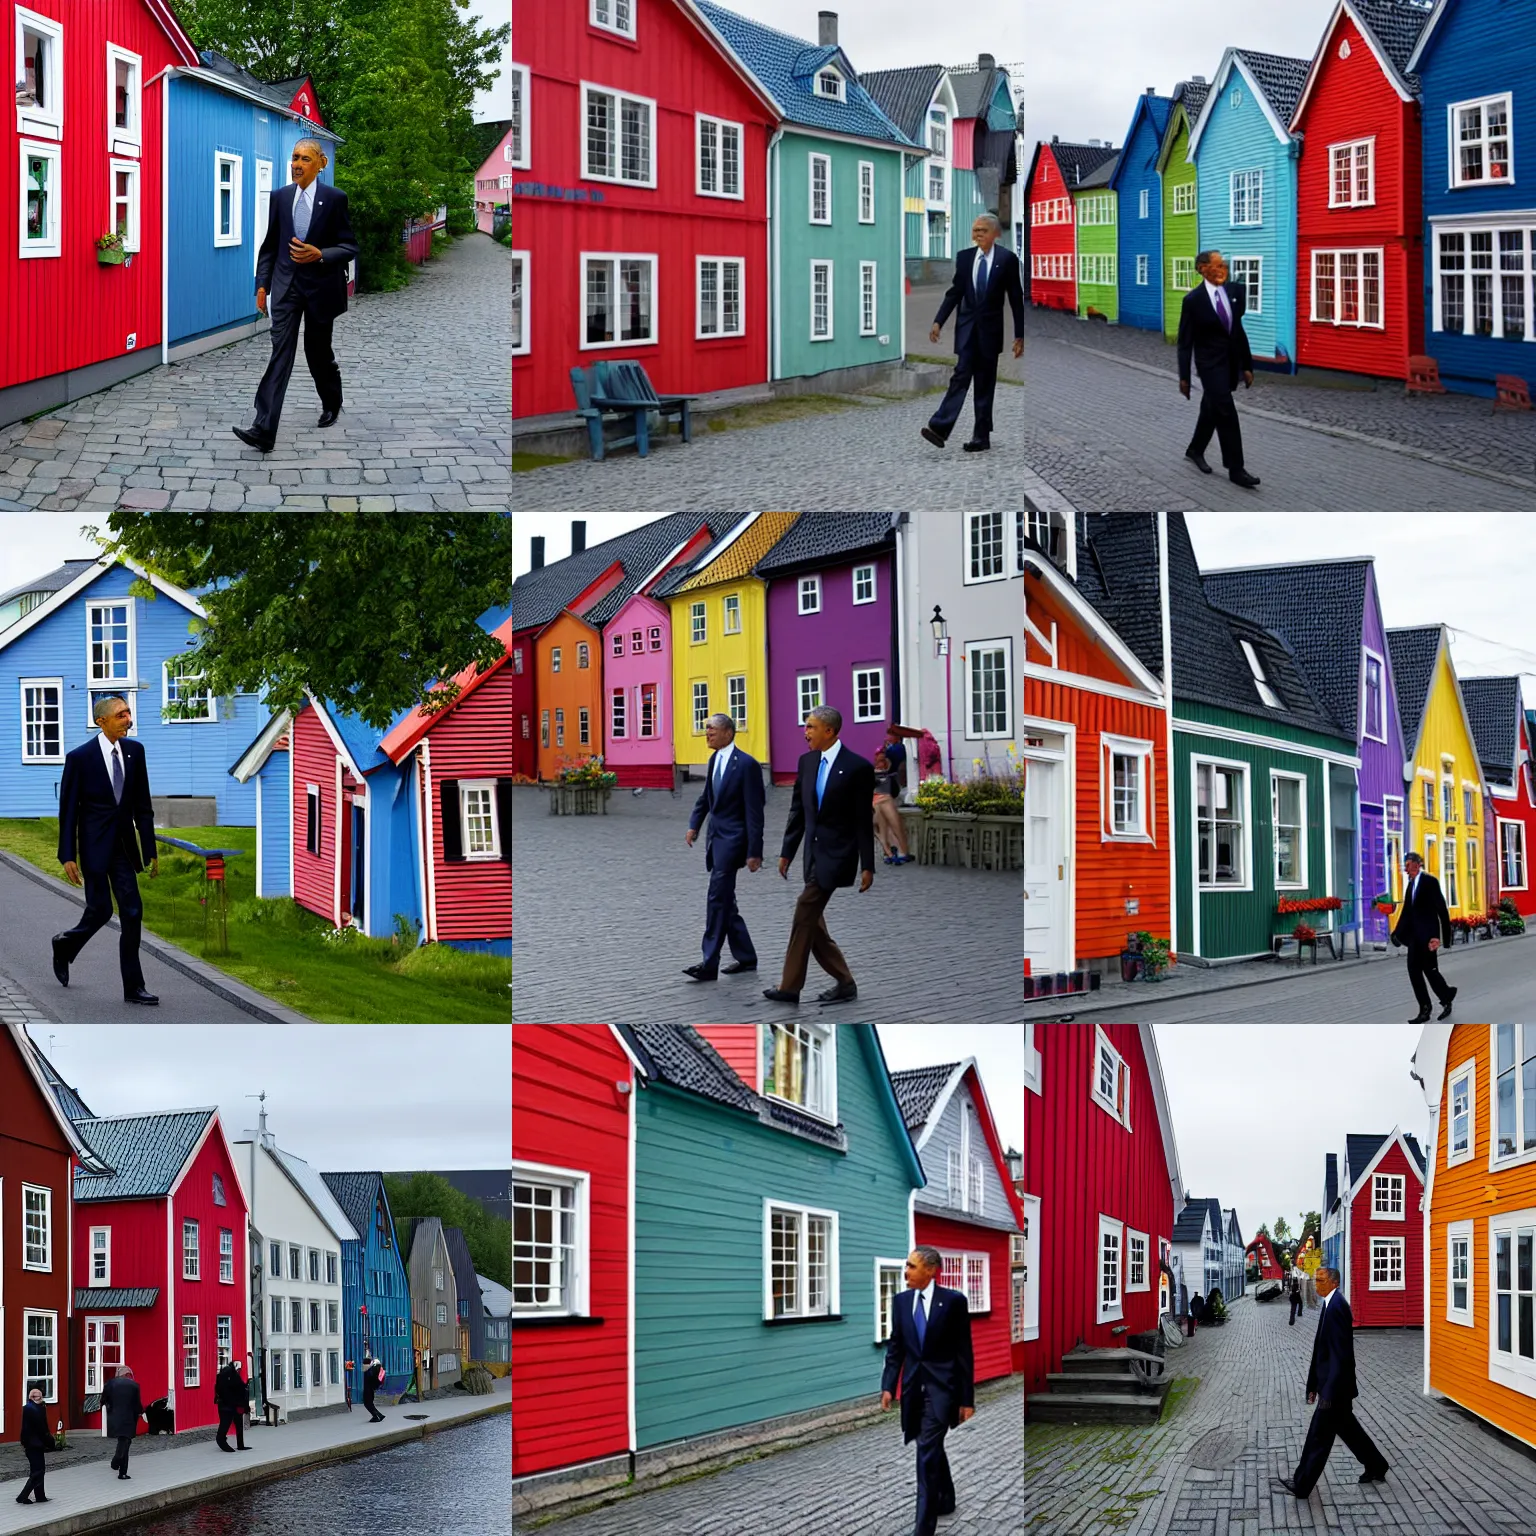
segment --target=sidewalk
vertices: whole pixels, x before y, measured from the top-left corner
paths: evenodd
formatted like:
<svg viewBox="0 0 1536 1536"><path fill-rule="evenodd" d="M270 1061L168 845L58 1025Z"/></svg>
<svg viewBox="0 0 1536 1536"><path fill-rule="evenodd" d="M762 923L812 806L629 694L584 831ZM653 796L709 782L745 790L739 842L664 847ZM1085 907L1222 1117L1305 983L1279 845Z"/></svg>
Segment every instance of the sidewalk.
<svg viewBox="0 0 1536 1536"><path fill-rule="evenodd" d="M460 1395L386 1409L386 1423L374 1426L359 1405L349 1414L330 1414L274 1428L259 1425L247 1434L247 1452L228 1462L214 1443L205 1440L147 1456L130 1457L131 1490L119 1490L108 1466L111 1444L102 1438L100 1463L71 1468L46 1477L48 1504L22 1506L14 1503L20 1484L3 1484L10 1496L0 1496L0 1536L24 1532L31 1536L70 1536L179 1505L201 1501L226 1491L349 1457L369 1454L489 1415L510 1412L510 1377L503 1377L489 1396ZM23 1463L20 1450L7 1445L2 1453L7 1474L18 1475L14 1463ZM72 1444L87 1433L75 1430L70 1436Z"/></svg>

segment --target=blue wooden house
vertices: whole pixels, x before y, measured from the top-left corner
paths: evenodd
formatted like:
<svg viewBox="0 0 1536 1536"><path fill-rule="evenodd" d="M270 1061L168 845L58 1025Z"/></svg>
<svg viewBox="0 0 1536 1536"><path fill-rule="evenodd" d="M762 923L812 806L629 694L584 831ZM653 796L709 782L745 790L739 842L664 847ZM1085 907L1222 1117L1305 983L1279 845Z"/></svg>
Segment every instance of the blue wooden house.
<svg viewBox="0 0 1536 1536"><path fill-rule="evenodd" d="M1138 100L1108 187L1118 194L1118 323L1155 331L1162 328L1162 196L1157 161L1174 100L1158 96L1149 86Z"/></svg>
<svg viewBox="0 0 1536 1536"><path fill-rule="evenodd" d="M1297 170L1300 146L1288 128L1310 67L1310 60L1228 47L1190 136L1189 160L1197 167L1199 248L1220 250L1227 260L1231 280L1243 286L1247 296L1246 330L1256 363L1294 372L1296 352Z"/></svg>
<svg viewBox="0 0 1536 1536"><path fill-rule="evenodd" d="M228 761L268 713L257 694L210 697L185 660L196 645L191 622L206 615L196 596L156 576L147 576L155 594L151 601L128 590L146 572L132 563L105 556L93 561L74 561L0 598L0 611L26 609L0 632L0 698L11 702L0 710L0 817L55 817L65 755L97 733L92 714L95 698L105 693L121 693L134 711L131 735L144 743L157 824L250 826L256 821L255 792L226 773ZM164 708L180 701L193 703L189 718L166 718Z"/></svg>
<svg viewBox="0 0 1536 1536"><path fill-rule="evenodd" d="M341 1247L345 1356L353 1401L362 1400L362 1364L365 1348L384 1363L386 1389L400 1390L409 1380L413 1370L410 1291L381 1172L323 1172L320 1177L360 1237L358 1241L343 1240Z"/></svg>
<svg viewBox="0 0 1536 1536"><path fill-rule="evenodd" d="M1536 299L1531 290L1536 265L1536 200L1530 188L1531 155L1536 152L1536 133L1527 132L1536 118L1536 22L1528 5L1475 5L1438 0L1406 67L1420 78L1422 92L1426 350L1437 359L1442 380L1452 389L1492 396L1497 373L1536 378Z"/></svg>

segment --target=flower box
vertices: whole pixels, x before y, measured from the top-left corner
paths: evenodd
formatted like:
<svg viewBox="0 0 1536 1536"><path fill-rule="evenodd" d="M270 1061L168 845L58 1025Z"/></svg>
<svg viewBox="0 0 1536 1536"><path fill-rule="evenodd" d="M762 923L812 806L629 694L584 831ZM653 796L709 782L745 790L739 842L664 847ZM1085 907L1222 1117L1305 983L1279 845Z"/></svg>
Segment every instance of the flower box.
<svg viewBox="0 0 1536 1536"><path fill-rule="evenodd" d="M121 246L98 248L96 253L98 264L105 265L120 265L125 263L126 254Z"/></svg>
<svg viewBox="0 0 1536 1536"><path fill-rule="evenodd" d="M550 813L557 815L576 815L607 814L611 789L607 786L557 783L551 787Z"/></svg>

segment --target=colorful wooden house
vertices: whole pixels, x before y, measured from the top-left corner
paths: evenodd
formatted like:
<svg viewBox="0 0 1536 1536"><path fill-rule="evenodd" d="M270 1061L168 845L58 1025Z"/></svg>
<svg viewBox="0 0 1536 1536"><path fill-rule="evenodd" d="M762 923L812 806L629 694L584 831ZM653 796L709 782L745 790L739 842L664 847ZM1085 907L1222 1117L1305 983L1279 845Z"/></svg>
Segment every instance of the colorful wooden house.
<svg viewBox="0 0 1536 1536"><path fill-rule="evenodd" d="M758 384L769 376L767 149L784 116L693 0L592 0L585 6L540 7L520 25L513 77L513 120L523 153L514 163L516 333L522 343L512 362L514 416L525 417L573 410L569 370L615 356L640 360L658 392L694 394Z"/></svg>
<svg viewBox="0 0 1536 1536"><path fill-rule="evenodd" d="M1052 1404L1050 1388L1061 1380L1063 1357L1080 1342L1099 1351L1123 1347L1127 1339L1154 1330L1162 1316L1177 1310L1179 1286L1172 1258L1176 1201L1182 1205L1183 1186L1169 1105L1152 1026L1127 1024L1040 1026L1025 1022L1023 1212L1025 1227L1024 1364L1026 1421L1074 1416Z"/></svg>
<svg viewBox="0 0 1536 1536"><path fill-rule="evenodd" d="M563 767L580 764L603 753L604 699L602 677L602 643L600 621L587 616L600 600L622 587L626 575L622 563L616 559L539 633L534 650L540 711L538 746L538 778L553 781Z"/></svg>
<svg viewBox="0 0 1536 1536"><path fill-rule="evenodd" d="M1283 1278L1284 1272L1268 1234L1261 1232L1247 1244L1245 1252L1250 1276L1260 1281Z"/></svg>
<svg viewBox="0 0 1536 1536"><path fill-rule="evenodd" d="M1227 1276L1224 1214L1216 1198L1191 1198L1187 1193L1173 1229L1173 1251L1180 1260L1184 1286L1180 1296L1180 1313L1187 1312L1189 1303L1196 1294L1208 1299L1212 1290L1222 1290L1224 1296Z"/></svg>
<svg viewBox="0 0 1536 1536"><path fill-rule="evenodd" d="M1162 330L1166 339L1173 342L1177 335L1183 297L1196 285L1195 260L1199 250L1198 179L1195 166L1188 154L1191 131L1202 110L1210 86L1202 75L1177 84L1156 160L1162 203Z"/></svg>
<svg viewBox="0 0 1536 1536"><path fill-rule="evenodd" d="M1247 303L1244 325L1255 360L1293 372L1296 358L1297 162L1301 146L1288 130L1311 60L1228 47L1190 136L1188 155L1196 167L1198 179L1198 240L1201 249L1219 249L1226 259L1231 281L1244 287Z"/></svg>
<svg viewBox="0 0 1536 1536"><path fill-rule="evenodd" d="M1343 920L1350 925L1363 918L1362 937L1377 944L1386 944L1393 916L1373 905L1378 894L1401 899L1405 795L1401 768L1407 755L1373 561L1366 559L1315 560L1280 566L1268 565L1205 571L1204 586L1207 597L1220 608L1246 615L1282 637L1297 657L1332 718L1354 736L1359 763L1358 858L1350 865L1342 831L1335 852L1335 893L1348 904Z"/></svg>
<svg viewBox="0 0 1536 1536"><path fill-rule="evenodd" d="M913 143L926 152L922 159L907 158L903 201L905 222L904 245L907 277L916 282L946 280L951 274L955 248L953 236L954 130L958 114L955 87L946 68L933 64L862 73L860 82L886 117Z"/></svg>
<svg viewBox="0 0 1536 1536"><path fill-rule="evenodd" d="M770 757L775 783L793 783L805 745L803 729L809 708L824 704L838 708L843 718L842 740L854 751L872 761L890 725L897 721L895 542L890 512L824 512L805 512L755 568L766 582L768 689L771 705ZM915 764L907 777L915 789Z"/></svg>
<svg viewBox="0 0 1536 1536"><path fill-rule="evenodd" d="M1017 177L1017 137L1019 125L1009 73L997 64L993 54L981 53L973 64L952 66L946 71L956 99L952 153L952 223L958 251L969 242L970 230L977 216L990 212L998 217L1001 224L1000 240L1007 246L1013 239L1012 195Z"/></svg>
<svg viewBox="0 0 1536 1536"><path fill-rule="evenodd" d="M460 1380L467 1363L458 1317L458 1296L461 1286L478 1287L472 1271L456 1270L444 1225L439 1217L403 1218L397 1225L397 1236L410 1287L413 1347L416 1353L418 1384L424 1391L453 1386Z"/></svg>
<svg viewBox="0 0 1536 1536"><path fill-rule="evenodd" d="M1118 197L1113 188L1113 177L1120 161L1116 154L1086 175L1073 192L1074 222L1077 234L1077 313L1080 318L1102 318L1113 324L1118 320Z"/></svg>
<svg viewBox="0 0 1536 1536"><path fill-rule="evenodd" d="M1422 106L1425 243L1426 350L1437 359L1441 380L1450 388L1491 396L1499 373L1531 379L1536 352L1536 307L1530 287L1536 264L1536 208L1521 170L1531 154L1529 134L1536 88L1536 35L1525 12L1501 6L1437 0L1406 67L1419 77Z"/></svg>
<svg viewBox="0 0 1536 1536"><path fill-rule="evenodd" d="M1025 801L1031 848L1025 871L1025 957L1036 976L1087 968L1116 974L1128 931L1171 932L1171 898L1167 704L1160 677L1139 658L1078 587L1079 533L1065 514L1027 513L1024 559L1024 727ZM1154 623L1161 606L1155 567L1126 574L1141 593L1140 618ZM1121 608L1122 622L1129 622L1131 609Z"/></svg>
<svg viewBox="0 0 1536 1536"><path fill-rule="evenodd" d="M1425 870L1437 878L1452 916L1482 914L1487 908L1483 850L1485 790L1477 748L1450 652L1448 631L1441 625L1386 631L1405 746L1403 774L1407 808L1404 852L1415 851L1423 857Z"/></svg>
<svg viewBox="0 0 1536 1536"><path fill-rule="evenodd" d="M502 220L510 218L511 189L514 163L523 158L520 136L522 129L521 121L508 121L506 131L476 172L475 181L476 228L485 234L493 234ZM522 303L514 303L514 319L520 323L525 317ZM523 337L515 333L512 339L513 352L520 351Z"/></svg>
<svg viewBox="0 0 1536 1536"><path fill-rule="evenodd" d="M1157 164L1174 99L1161 97L1149 85L1138 100L1108 187L1117 197L1118 322L1156 332L1163 323L1163 207Z"/></svg>
<svg viewBox="0 0 1536 1536"><path fill-rule="evenodd" d="M1484 867L1488 872L1487 904L1491 909L1502 898L1511 899L1522 916L1536 916L1536 905L1527 871L1527 851L1536 839L1536 791L1522 683L1518 676L1461 679L1461 690L1478 755L1486 792L1484 823Z"/></svg>
<svg viewBox="0 0 1536 1536"><path fill-rule="evenodd" d="M1340 1270L1340 1285L1348 1299L1357 1327L1418 1327L1423 1325L1424 1269L1423 1200L1427 1167L1425 1155L1414 1135L1395 1127L1388 1135L1348 1135L1337 1165L1337 1187L1323 1215L1324 1261Z"/></svg>
<svg viewBox="0 0 1536 1536"><path fill-rule="evenodd" d="M703 0L697 7L782 115L768 152L768 197L773 210L768 270L771 378L784 378L901 363L905 350L904 186L906 161L922 152L874 103L838 40L836 12L820 11L818 44L811 44ZM700 350L740 311L741 297L729 285L740 267L720 263L720 296L712 297L704 262L699 301Z"/></svg>
<svg viewBox="0 0 1536 1536"><path fill-rule="evenodd" d="M1022 1210L1011 1181L974 1056L958 1063L893 1073L890 1079L928 1182L914 1195L915 1242L938 1248L945 1258L939 1283L965 1292L971 1319L976 1381L1010 1374L1014 1370L1010 1324L1010 1243L1022 1230Z"/></svg>
<svg viewBox="0 0 1536 1536"><path fill-rule="evenodd" d="M1063 143L1056 136L1048 143L1040 141L1036 145L1026 183L1029 206L1029 298L1034 305L1077 312L1076 230L1073 191L1084 179L1116 154L1113 147L1092 139L1086 144Z"/></svg>
<svg viewBox="0 0 1536 1536"><path fill-rule="evenodd" d="M463 1229L456 1226L444 1226L443 1231L444 1243L456 1277L456 1320L459 1337L459 1355L467 1369L469 1362L482 1362L485 1357L485 1310L478 1277Z"/></svg>
<svg viewBox="0 0 1536 1536"><path fill-rule="evenodd" d="M1228 1298L1246 1294L1246 1273L1245 1248L1235 1208L1222 1208L1224 1261L1224 1278L1223 1295Z"/></svg>
<svg viewBox="0 0 1536 1536"><path fill-rule="evenodd" d="M1429 11L1415 0L1336 0L1288 127L1300 146L1297 168L1297 359L1300 364L1406 379L1408 356L1423 353L1421 121L1416 85L1407 78L1407 63Z"/></svg>

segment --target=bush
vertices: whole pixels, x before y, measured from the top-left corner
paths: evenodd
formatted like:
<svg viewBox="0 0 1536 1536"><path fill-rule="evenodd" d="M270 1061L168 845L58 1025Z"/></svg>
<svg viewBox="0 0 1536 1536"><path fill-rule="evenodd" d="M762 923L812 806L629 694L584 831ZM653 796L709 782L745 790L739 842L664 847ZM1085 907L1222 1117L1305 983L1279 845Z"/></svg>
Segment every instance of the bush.
<svg viewBox="0 0 1536 1536"><path fill-rule="evenodd" d="M956 785L936 776L923 780L917 790L917 804L927 812L963 813L994 816L1022 817L1023 778L1021 770L1001 775L980 773Z"/></svg>
<svg viewBox="0 0 1536 1536"><path fill-rule="evenodd" d="M471 1394L482 1395L492 1393L494 1386L494 1378L482 1365L473 1365L462 1374L461 1383L464 1389Z"/></svg>

